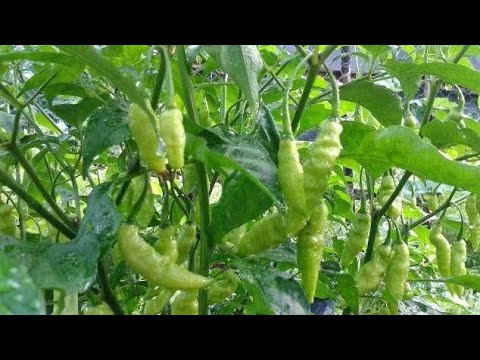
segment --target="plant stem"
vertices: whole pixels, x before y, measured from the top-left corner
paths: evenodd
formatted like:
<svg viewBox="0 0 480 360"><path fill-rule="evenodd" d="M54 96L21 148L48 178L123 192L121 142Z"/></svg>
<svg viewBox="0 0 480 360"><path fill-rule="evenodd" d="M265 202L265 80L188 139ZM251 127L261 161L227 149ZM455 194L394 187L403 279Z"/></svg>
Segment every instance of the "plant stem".
<svg viewBox="0 0 480 360"><path fill-rule="evenodd" d="M309 57L307 56L296 66L289 80L288 80L286 88L284 89L285 93L283 99L283 128L284 136L290 139L293 139L293 135L291 123L290 118L290 114L288 100L290 95L290 91L294 80L296 75L300 68L304 66L304 64L308 61Z"/></svg>
<svg viewBox="0 0 480 360"><path fill-rule="evenodd" d="M277 76L269 66L264 62L264 66L267 70L271 77L280 88L283 91L287 90L286 89L284 85L282 83L278 78ZM294 97L290 94L289 95L290 101L291 99L293 103L298 106L298 103Z"/></svg>
<svg viewBox="0 0 480 360"><path fill-rule="evenodd" d="M437 79L433 81L433 82L425 110L424 116L421 123L421 127L427 124L430 117L434 102L437 94L443 84L442 80ZM453 62L455 65L461 59L468 49L470 45L464 45L460 51L454 59ZM420 132L420 136L423 137Z"/></svg>
<svg viewBox="0 0 480 360"><path fill-rule="evenodd" d="M13 143L15 143L17 137L19 125L19 121L22 113L21 109L18 109L17 107L16 111L16 115L15 113L13 128L12 132L11 141Z"/></svg>
<svg viewBox="0 0 480 360"><path fill-rule="evenodd" d="M330 84L332 89L331 103L332 107L332 115L335 119L339 119L340 115L339 108L340 103L339 94L339 90L338 85L336 81L336 79L331 69L325 64L323 64L323 66L326 71L328 75Z"/></svg>
<svg viewBox="0 0 480 360"><path fill-rule="evenodd" d="M210 252L209 241L207 231L210 222L209 213L209 192L207 170L205 164L196 161L195 166L197 174L198 184L198 190L200 214L200 265L199 273L204 276L208 276ZM190 70L187 63L184 46L177 45L177 52L179 59L180 71L183 85L184 85L186 101L185 105L189 116L192 121L198 124L198 116L195 105L192 82L190 76ZM199 290L199 315L208 315L207 290Z"/></svg>
<svg viewBox="0 0 480 360"><path fill-rule="evenodd" d="M456 191L456 187L454 189L447 200L440 206L436 209L430 213L416 221L411 223L408 228L411 229L419 225L420 225L434 216L449 207L451 200Z"/></svg>
<svg viewBox="0 0 480 360"><path fill-rule="evenodd" d="M156 111L157 110L159 98L162 86L164 81L166 69L166 62L165 57L169 55L160 49L159 51L160 55L160 63L152 94L151 100L151 104L154 111Z"/></svg>
<svg viewBox="0 0 480 360"><path fill-rule="evenodd" d="M22 201L20 197L17 197L17 210L19 214L19 218L20 236L22 240L26 240L26 235L25 216ZM16 173L16 181L20 183L20 169L18 163L17 163L15 167Z"/></svg>
<svg viewBox="0 0 480 360"><path fill-rule="evenodd" d="M402 177L396 187L394 191L389 198L385 204L378 210L373 213L369 235L367 249L364 263L370 261L372 257L374 244L375 240L375 236L380 220L384 215L398 195L409 178L413 174L409 171L405 171L404 175Z"/></svg>
<svg viewBox="0 0 480 360"><path fill-rule="evenodd" d="M9 144L8 149L12 154L19 162L22 166L30 178L34 183L41 193L42 195L52 208L54 211L67 226L72 229L73 225L71 221L58 205L51 195L46 189L41 181L38 177L34 169L30 165L23 155L16 146L15 144Z"/></svg>
<svg viewBox="0 0 480 360"><path fill-rule="evenodd" d="M275 73L276 76L278 77L278 76L283 69L292 61L297 57L293 57L285 61ZM259 91L259 93L262 93L273 80L274 82L274 78L273 76L263 84Z"/></svg>
<svg viewBox="0 0 480 360"><path fill-rule="evenodd" d="M453 63L458 63L465 54L471 45L464 45L457 55L456 56L453 61Z"/></svg>
<svg viewBox="0 0 480 360"><path fill-rule="evenodd" d="M106 303L108 304L115 315L124 315L123 310L119 302L109 284L105 266L103 262L99 260L98 265L98 276L99 284L102 290L103 296Z"/></svg>
<svg viewBox="0 0 480 360"><path fill-rule="evenodd" d="M209 270L210 252L207 230L209 223L209 207L208 184L208 179L205 165L197 161L196 166L199 190L198 195L199 196L200 210L200 269L199 273L204 276L208 277ZM207 290L200 290L199 295L199 311L200 315L208 315Z"/></svg>
<svg viewBox="0 0 480 360"><path fill-rule="evenodd" d="M166 103L167 109L176 108L175 93L171 68L170 59L169 55L167 51L166 46L160 46L159 48L163 55L162 59L165 63L165 74L164 79L165 85L166 99Z"/></svg>
<svg viewBox="0 0 480 360"><path fill-rule="evenodd" d="M196 124L199 124L198 115L195 106L194 92L193 85L190 79L190 74L191 70L188 66L188 63L186 57L185 50L183 45L177 45L177 53L179 60L180 64L179 64L182 83L183 85L185 98L185 104L190 120Z"/></svg>
<svg viewBox="0 0 480 360"><path fill-rule="evenodd" d="M294 45L296 49L301 55L303 57L307 56L307 52L299 45Z"/></svg>
<svg viewBox="0 0 480 360"><path fill-rule="evenodd" d="M226 123L226 116L227 108L226 110L227 102L227 95L228 87L225 85L221 87L220 107L220 122L222 123ZM228 78L228 74L225 74L224 77L225 82L227 82Z"/></svg>
<svg viewBox="0 0 480 360"><path fill-rule="evenodd" d="M335 49L338 45L328 45L322 53L317 57L310 62L309 70L308 72L306 81L301 98L292 121L292 131L295 133L299 126L301 116L304 110L312 88L320 67L328 57Z"/></svg>
<svg viewBox="0 0 480 360"><path fill-rule="evenodd" d="M433 107L434 102L437 94L442 85L442 81L438 80L435 80L431 87L430 94L425 108L425 112L421 123L421 127L423 127L428 121L430 117ZM422 136L421 134L420 132L420 136Z"/></svg>
<svg viewBox="0 0 480 360"><path fill-rule="evenodd" d="M11 189L18 197L22 198L25 202L29 206L37 212L46 220L66 236L71 239L75 237L75 232L68 227L54 216L51 214L36 200L18 183L10 176L6 169L0 166L0 182Z"/></svg>

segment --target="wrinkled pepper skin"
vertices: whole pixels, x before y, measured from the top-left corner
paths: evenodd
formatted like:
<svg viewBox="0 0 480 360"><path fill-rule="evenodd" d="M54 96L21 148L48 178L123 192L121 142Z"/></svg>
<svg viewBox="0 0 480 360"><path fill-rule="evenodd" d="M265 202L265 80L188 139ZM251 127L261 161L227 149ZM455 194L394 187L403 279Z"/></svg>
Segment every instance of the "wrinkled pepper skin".
<svg viewBox="0 0 480 360"><path fill-rule="evenodd" d="M452 244L451 256L451 276L454 277L468 274L467 273L465 263L467 259L467 251L466 244L464 240L456 241ZM464 294L464 287L460 285L454 284L453 286L456 294L461 298Z"/></svg>
<svg viewBox="0 0 480 360"><path fill-rule="evenodd" d="M16 234L16 225L14 216L12 214L14 207L10 205L6 204L0 204L0 234L3 234L14 237Z"/></svg>
<svg viewBox="0 0 480 360"><path fill-rule="evenodd" d="M136 104L132 104L129 113L129 127L134 138L137 143L140 157L148 168L153 171L159 173L165 170L165 158L158 153L160 146L160 141L155 128L149 116ZM158 120L152 109L152 111L151 116Z"/></svg>
<svg viewBox="0 0 480 360"><path fill-rule="evenodd" d="M184 165L184 153L186 140L186 136L183 121L183 114L178 108L172 108L164 111L158 118L158 123L160 134L166 146L167 159L170 166L175 169L181 169Z"/></svg>
<svg viewBox="0 0 480 360"><path fill-rule="evenodd" d="M284 223L280 213L276 212L265 216L256 222L252 227L238 242L238 253L241 255L249 255L256 254L278 245L286 239L286 233Z"/></svg>
<svg viewBox="0 0 480 360"><path fill-rule="evenodd" d="M386 276L386 289L398 300L402 300L406 283L408 279L408 275L410 266L409 252L408 245L402 242L394 246L393 255L390 261Z"/></svg>
<svg viewBox="0 0 480 360"><path fill-rule="evenodd" d="M360 295L364 294L377 289L380 284L381 279L387 268L389 263L391 253L391 249L390 245L382 244L375 249L374 258L370 261L364 264L360 269L357 276L357 285L356 285Z"/></svg>
<svg viewBox="0 0 480 360"><path fill-rule="evenodd" d="M451 247L448 241L442 233L442 229L441 225L437 224L431 230L429 237L430 242L435 246L436 250L436 259L440 274L443 278L447 278L451 276ZM453 296L455 293L455 289L453 285L447 283L447 288Z"/></svg>
<svg viewBox="0 0 480 360"><path fill-rule="evenodd" d="M222 302L226 298L235 292L237 288L238 282L238 277L233 269L229 269L224 272L222 279L212 284L208 291L208 304L211 305Z"/></svg>
<svg viewBox="0 0 480 360"><path fill-rule="evenodd" d="M177 262L178 254L177 242L175 238L175 228L172 226L168 226L164 228L160 228L156 231L156 235L158 239L153 246L156 251L160 254L169 257L173 262Z"/></svg>
<svg viewBox="0 0 480 360"><path fill-rule="evenodd" d="M287 235L294 235L305 226L307 219L306 202L304 188L304 174L297 149L295 140L282 139L279 144L278 157L278 181L287 205L286 220L286 229Z"/></svg>
<svg viewBox="0 0 480 360"><path fill-rule="evenodd" d="M177 239L177 243L178 253L177 263L180 264L187 260L188 260L191 249L195 243L197 239L196 234L197 236L197 226L193 223L186 223L181 226Z"/></svg>
<svg viewBox="0 0 480 360"><path fill-rule="evenodd" d="M395 189L394 180L391 175L383 175L380 186L377 195L377 200L380 205L381 206L385 205L390 197L393 193ZM403 211L401 197L397 196L387 211L387 215L394 219L395 221L399 219Z"/></svg>
<svg viewBox="0 0 480 360"><path fill-rule="evenodd" d="M156 287L153 291L153 297L145 301L145 304L143 312L144 315L160 315L165 307L176 292L175 290L168 289L160 287Z"/></svg>
<svg viewBox="0 0 480 360"><path fill-rule="evenodd" d="M174 300L171 306L171 315L198 315L198 291L182 291Z"/></svg>
<svg viewBox="0 0 480 360"><path fill-rule="evenodd" d="M342 148L340 140L340 135L344 129L338 121L325 120L320 124L319 131L316 139L309 147L307 157L304 163L304 189L306 200L307 212L311 212L320 201L328 187L328 180L333 168Z"/></svg>
<svg viewBox="0 0 480 360"><path fill-rule="evenodd" d="M151 246L142 239L138 232L138 226L132 225L122 224L119 229L118 238L119 249L122 256L130 268L143 276L148 281L152 284L175 290L194 290L206 287L212 284L212 279L207 278L189 271L173 262L171 258L160 254Z"/></svg>
<svg viewBox="0 0 480 360"><path fill-rule="evenodd" d="M323 252L324 235L324 231L328 215L328 208L323 199L320 204L313 211L310 219L304 229L302 229L298 236L297 247L297 262L302 278L303 285L305 289L309 302L313 304L320 269Z"/></svg>
<svg viewBox="0 0 480 360"><path fill-rule="evenodd" d="M473 249L476 251L479 249L480 243L480 215L478 211L476 206L477 202L477 194L470 194L465 204L465 209L469 222L469 241L471 244Z"/></svg>
<svg viewBox="0 0 480 360"><path fill-rule="evenodd" d="M367 243L370 227L371 221L371 217L368 213L359 211L356 215L351 228L350 235L345 244L342 254L341 258L341 262L342 268L346 268L363 249Z"/></svg>

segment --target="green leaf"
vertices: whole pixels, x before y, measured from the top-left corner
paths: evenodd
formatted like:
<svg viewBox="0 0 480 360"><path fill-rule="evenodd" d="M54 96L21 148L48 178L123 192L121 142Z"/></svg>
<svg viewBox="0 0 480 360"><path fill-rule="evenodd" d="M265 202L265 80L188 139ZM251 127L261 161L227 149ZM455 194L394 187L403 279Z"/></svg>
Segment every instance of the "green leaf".
<svg viewBox="0 0 480 360"><path fill-rule="evenodd" d="M368 109L379 122L386 127L388 126L401 124L402 118L402 113L400 101L397 95L390 90L382 86L373 83L367 80L361 80L357 81L354 81L344 86L340 90L340 99L356 103Z"/></svg>
<svg viewBox="0 0 480 360"><path fill-rule="evenodd" d="M254 116L255 116L258 110L259 96L259 90L257 76L263 66L263 64L260 53L255 45L207 45L206 50L215 60L221 68L229 74L245 95Z"/></svg>
<svg viewBox="0 0 480 360"><path fill-rule="evenodd" d="M144 91L142 91L136 87L134 78L126 72L122 72L118 69L108 60L96 51L93 46L85 45L59 45L58 47L63 51L67 52L79 61L91 67L103 76L107 78L110 82L127 96L128 96L130 100L140 106L144 111L149 112L147 105L147 97Z"/></svg>
<svg viewBox="0 0 480 360"><path fill-rule="evenodd" d="M335 190L334 195L334 214L348 219L353 220L354 216L352 209L352 202L351 198L345 191L341 190Z"/></svg>
<svg viewBox="0 0 480 360"><path fill-rule="evenodd" d="M66 122L76 127L80 127L84 120L98 108L102 103L99 99L93 98L86 98L75 104L61 104L52 106L51 110Z"/></svg>
<svg viewBox="0 0 480 360"><path fill-rule="evenodd" d="M105 183L96 187L89 196L87 209L76 236L71 242L59 244L51 243L35 243L19 242L15 239L7 237L0 237L0 250L4 249L5 253L25 265L29 270L30 275L37 286L43 289L62 289L68 294L76 292L84 292L95 281L97 270L97 261L101 254L106 252L116 240L116 235L120 222L120 216L114 202L110 199L109 192L110 183Z"/></svg>
<svg viewBox="0 0 480 360"><path fill-rule="evenodd" d="M387 45L362 45L362 47L366 49L368 51L376 58L383 54L384 53L390 50L390 47Z"/></svg>
<svg viewBox="0 0 480 360"><path fill-rule="evenodd" d="M330 116L332 111L330 103L320 103L307 107L303 113L301 118L300 127L297 134L300 134L310 129L318 127L321 122L326 119Z"/></svg>
<svg viewBox="0 0 480 360"><path fill-rule="evenodd" d="M338 278L337 289L340 294L349 306L353 313L358 313L359 303L359 297L358 290L355 285L355 282L352 276L348 274L341 274Z"/></svg>
<svg viewBox="0 0 480 360"><path fill-rule="evenodd" d="M385 290L382 295L381 298L386 302L389 309L392 314L395 315L399 314L398 301L388 290Z"/></svg>
<svg viewBox="0 0 480 360"><path fill-rule="evenodd" d="M344 147L343 156L354 158L367 169L371 171L376 178L390 167L398 167L408 170L421 177L426 177L433 181L459 187L475 193L480 193L480 168L448 159L443 155L432 145L425 142L411 129L400 126L393 126L388 128L377 130L365 136L359 146L350 148Z"/></svg>
<svg viewBox="0 0 480 360"><path fill-rule="evenodd" d="M88 205L77 235L76 240L80 242L92 242L100 244L100 250L102 255L106 253L117 240L116 235L121 222L121 216L115 203L110 196L110 189L111 183L103 183L93 189L88 198Z"/></svg>
<svg viewBox="0 0 480 360"><path fill-rule="evenodd" d="M212 220L210 224L209 231L212 237L213 241L218 242L231 230L236 228L247 222L256 218L263 214L272 204L271 198L264 192L260 191L257 185L246 175L240 172L235 172L226 179L222 190L222 194L218 202L211 207ZM254 197L255 201L245 201L245 199L253 199ZM239 203L243 204L240 212Z"/></svg>
<svg viewBox="0 0 480 360"><path fill-rule="evenodd" d="M269 249L256 255L257 258L264 259L278 263L288 263L293 265L297 265L297 260L296 247L290 243L286 243L288 244L283 244L274 248Z"/></svg>
<svg viewBox="0 0 480 360"><path fill-rule="evenodd" d="M42 292L36 287L24 266L17 262L0 253L0 315L45 315L45 306Z"/></svg>
<svg viewBox="0 0 480 360"><path fill-rule="evenodd" d="M249 177L255 185L269 196L273 202L279 203L281 198L277 183L277 168L271 159L267 151L257 139L248 135L237 135L225 132L221 134L208 131L204 131L201 136L208 137L208 147L207 141L201 138L187 133L187 142L185 153L202 162L214 169L218 170L226 168L240 171Z"/></svg>
<svg viewBox="0 0 480 360"><path fill-rule="evenodd" d="M57 89L62 86L64 87L69 86L82 89L84 94L86 90L80 86L72 83L74 81L80 76L84 69L83 65L76 63L75 66L71 66L67 67L63 65L51 66L35 74L27 80L17 96L18 97L30 90L38 88L42 85L53 75L55 75L44 89L45 98L51 103L53 97L52 94L58 93ZM85 97L84 95L71 94L76 96Z"/></svg>
<svg viewBox="0 0 480 360"><path fill-rule="evenodd" d="M324 283L319 281L315 292L315 297L320 299L335 298L335 294L330 288L327 284Z"/></svg>
<svg viewBox="0 0 480 360"><path fill-rule="evenodd" d="M398 78L402 87L405 97L405 101L409 101L413 99L417 91L421 77L420 73L410 71L410 66L408 65L403 66L403 64L412 64L405 62L397 62L391 61L384 65L389 72L393 75Z"/></svg>
<svg viewBox="0 0 480 360"><path fill-rule="evenodd" d="M82 292L86 290L95 280L97 268L97 258L99 254L99 247L97 243L74 241L62 244L42 243L20 243L17 241L6 241L0 238L0 241L4 242L3 246L7 255L21 262L28 267L30 276L38 287L44 289L59 289L63 290L67 293Z"/></svg>
<svg viewBox="0 0 480 360"><path fill-rule="evenodd" d="M64 65L69 66L77 66L78 64L73 57L64 54L52 52L31 52L27 51L23 52L15 52L0 54L0 63L3 62L19 60L27 60L37 62L55 63Z"/></svg>
<svg viewBox="0 0 480 360"><path fill-rule="evenodd" d="M128 127L128 104L122 101L114 101L106 106L96 110L88 119L84 132L84 141L82 149L83 159L83 177L87 176L89 167L93 161L94 157L110 147L121 143L130 137L130 133Z"/></svg>
<svg viewBox="0 0 480 360"><path fill-rule="evenodd" d="M356 149L361 143L364 137L369 134L375 131L376 129L367 125L363 124L359 122L347 121L342 122L343 131L340 136L342 147L343 145L342 153L344 152L348 153L352 149Z"/></svg>
<svg viewBox="0 0 480 360"><path fill-rule="evenodd" d="M279 132L274 119L269 109L265 107L260 111L258 120L259 128L259 134L258 138L264 147L268 152L273 162L277 164L277 156L280 138Z"/></svg>
<svg viewBox="0 0 480 360"><path fill-rule="evenodd" d="M258 289L255 293L250 295L258 297L262 297L263 302L267 304L274 315L305 315L310 314L308 302L302 287L292 278L274 268L262 266L262 265L250 263L245 261L237 260L235 263L239 270L239 276L244 281Z"/></svg>
<svg viewBox="0 0 480 360"><path fill-rule="evenodd" d="M45 97L50 104L51 104L54 99L59 95L63 95L72 96L83 98L93 97L90 91L83 87L74 83L70 82L57 82L53 83L50 83L44 90ZM53 78L56 79L57 77Z"/></svg>
<svg viewBox="0 0 480 360"><path fill-rule="evenodd" d="M467 128L458 128L458 124L454 121L451 120L443 121L436 119L428 123L422 128L421 133L432 141L432 144L439 148L446 148L451 146L460 144L469 146L473 151L480 151L480 137L474 130Z"/></svg>
<svg viewBox="0 0 480 360"><path fill-rule="evenodd" d="M444 80L449 83L461 85L477 93L480 93L480 72L474 70L462 65L450 63L428 63L418 64L407 62L400 62L392 60L388 60L385 65L388 71L395 75L399 75L411 77L425 75L434 75Z"/></svg>
<svg viewBox="0 0 480 360"><path fill-rule="evenodd" d="M447 279L447 283L452 283L460 285L466 287L470 288L478 292L480 292L480 276L476 275L463 275L455 277Z"/></svg>

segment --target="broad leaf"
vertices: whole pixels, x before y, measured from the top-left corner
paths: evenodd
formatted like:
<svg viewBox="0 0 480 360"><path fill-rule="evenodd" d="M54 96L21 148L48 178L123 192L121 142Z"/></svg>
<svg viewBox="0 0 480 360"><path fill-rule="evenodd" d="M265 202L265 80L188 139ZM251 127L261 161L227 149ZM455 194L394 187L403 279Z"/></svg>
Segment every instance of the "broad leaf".
<svg viewBox="0 0 480 360"><path fill-rule="evenodd" d="M308 302L304 292L300 285L293 279L289 277L285 274L274 268L264 266L243 261L237 260L235 262L239 270L239 275L241 279L251 285L256 287L259 291L255 292L252 296L261 296L264 303L268 305L274 315L305 315L310 314Z"/></svg>
<svg viewBox="0 0 480 360"><path fill-rule="evenodd" d="M398 77L401 82L406 78L412 78L416 76L427 75L434 75L444 80L449 83L461 85L477 93L480 93L480 72L474 70L462 65L450 63L428 63L418 64L407 62L401 62L390 60L386 62L385 66L389 72Z"/></svg>
<svg viewBox="0 0 480 360"><path fill-rule="evenodd" d="M278 263L288 263L296 266L297 262L297 256L296 247L290 243L286 243L281 245L274 248L269 249L256 255L257 258L264 259Z"/></svg>
<svg viewBox="0 0 480 360"><path fill-rule="evenodd" d="M357 81L354 81L344 86L340 90L340 98L343 100L354 102L368 109L379 122L386 127L388 126L401 124L402 118L402 113L400 101L397 95L390 90L382 86L377 85L367 80L361 80Z"/></svg>
<svg viewBox="0 0 480 360"><path fill-rule="evenodd" d="M433 181L459 187L475 193L480 193L480 168L451 160L442 155L438 149L424 141L411 129L401 126L394 126L378 130L366 135L357 147L344 147L342 156L354 158L367 169L371 171L376 178L390 167L398 167L408 170L421 177L426 177Z"/></svg>
<svg viewBox="0 0 480 360"><path fill-rule="evenodd" d="M110 196L110 183L104 183L93 189L88 198L88 205L77 235L76 240L86 242L94 242L100 245L101 254L105 254L116 241L116 234L121 222L121 216L115 203Z"/></svg>
<svg viewBox="0 0 480 360"><path fill-rule="evenodd" d="M277 156L280 138L279 132L274 119L271 113L265 106L260 112L258 120L259 128L259 139L262 144L269 154L273 162L277 164Z"/></svg>
<svg viewBox="0 0 480 360"><path fill-rule="evenodd" d="M335 190L334 195L334 210L333 214L341 216L353 221L354 215L352 209L352 200L350 196L346 192L342 190Z"/></svg>
<svg viewBox="0 0 480 360"><path fill-rule="evenodd" d="M352 150L357 148L362 142L364 137L370 133L374 132L376 129L367 125L363 124L359 122L347 121L343 121L342 124L343 130L340 136L341 142L343 148L342 153L347 153Z"/></svg>
<svg viewBox="0 0 480 360"><path fill-rule="evenodd" d="M85 291L94 282L97 271L97 262L102 252L104 253L113 243L116 239L115 235L120 223L120 215L115 205L108 195L110 183L104 183L93 190L89 197L88 206L77 235L71 242L59 244L49 243L33 243L19 242L14 239L5 237L0 239L0 251L3 247L6 254L23 263L29 270L30 275L37 286L43 289L63 289L67 294Z"/></svg>
<svg viewBox="0 0 480 360"><path fill-rule="evenodd" d="M74 58L70 56L64 54L52 52L31 52L27 51L23 52L15 52L0 54L0 62L12 61L21 60L27 60L37 62L55 63L64 65L69 66L77 66L78 64Z"/></svg>
<svg viewBox="0 0 480 360"><path fill-rule="evenodd" d="M85 45L59 45L58 47L63 51L67 52L80 62L89 66L105 77L116 87L126 95L128 96L131 101L137 104L144 110L148 112L146 94L136 87L134 78L125 72L122 72L118 69L107 59L97 52L93 46Z"/></svg>
<svg viewBox="0 0 480 360"><path fill-rule="evenodd" d="M306 108L302 115L299 129L297 134L301 134L310 129L318 127L321 122L326 119L330 116L332 111L330 103L317 103L319 104L314 104Z"/></svg>
<svg viewBox="0 0 480 360"><path fill-rule="evenodd" d="M454 121L451 120L443 121L436 119L422 127L422 134L430 139L433 145L439 148L446 148L451 146L460 144L469 146L475 151L480 151L480 137L474 130L467 128L458 128L458 124Z"/></svg>
<svg viewBox="0 0 480 360"><path fill-rule="evenodd" d="M355 285L355 282L352 276L348 274L341 274L338 278L337 289L340 294L349 306L353 313L358 313L359 303L359 297L358 290Z"/></svg>
<svg viewBox="0 0 480 360"><path fill-rule="evenodd" d="M75 104L61 104L52 106L51 110L66 122L76 127L80 127L84 120L98 108L102 103L99 99L93 98L86 98Z"/></svg>
<svg viewBox="0 0 480 360"><path fill-rule="evenodd" d="M387 45L362 45L363 49L364 48L372 54L375 58L381 55L390 50L390 47Z"/></svg>
<svg viewBox="0 0 480 360"><path fill-rule="evenodd" d="M59 87L73 87L83 89L80 95L80 90L75 93L70 92L71 95L83 97L87 96L85 89L80 86L73 83L81 74L84 69L83 65L76 63L75 66L66 66L62 65L50 66L44 70L38 72L27 80L17 96L18 97L30 90L35 89L41 86L50 78L49 84L44 89L45 98L51 103L54 96L58 91Z"/></svg>
<svg viewBox="0 0 480 360"><path fill-rule="evenodd" d="M235 172L226 179L222 190L222 194L219 201L212 206L212 219L210 225L209 231L214 242L220 241L229 231L238 227L245 223L258 217L264 213L272 204L271 198L264 192L260 191L257 185L246 175L240 172ZM245 201L245 199L255 199L255 201ZM238 204L243 204L240 212Z"/></svg>
<svg viewBox="0 0 480 360"><path fill-rule="evenodd" d="M470 288L478 292L480 291L480 276L476 275L461 275L463 276L459 276L448 279L447 282L456 284Z"/></svg>
<svg viewBox="0 0 480 360"><path fill-rule="evenodd" d="M263 66L262 60L259 51L255 45L209 45L205 47L210 56L211 55L222 69L228 73L244 93L254 115L257 114L259 98L258 94L259 90L257 76Z"/></svg>
<svg viewBox="0 0 480 360"><path fill-rule="evenodd" d="M34 284L25 267L20 263L15 261L0 253L0 315L45 315L45 307L43 295L39 288Z"/></svg>
<svg viewBox="0 0 480 360"><path fill-rule="evenodd" d="M213 135L214 141L209 138L208 147L206 141L199 137L187 133L187 145L185 150L186 154L191 156L195 159L205 163L209 167L218 170L225 168L242 171L261 191L266 193L273 201L278 202L281 197L277 183L277 170L276 166L273 162L265 149L257 139L247 135L220 134L222 137L220 142L218 134L214 134L210 132L206 132L205 136Z"/></svg>
<svg viewBox="0 0 480 360"><path fill-rule="evenodd" d="M82 149L84 163L83 164L83 177L87 175L89 167L93 161L94 157L110 147L121 143L129 138L130 134L128 127L128 112L126 102L113 102L106 106L96 110L88 119L84 132L84 141Z"/></svg>

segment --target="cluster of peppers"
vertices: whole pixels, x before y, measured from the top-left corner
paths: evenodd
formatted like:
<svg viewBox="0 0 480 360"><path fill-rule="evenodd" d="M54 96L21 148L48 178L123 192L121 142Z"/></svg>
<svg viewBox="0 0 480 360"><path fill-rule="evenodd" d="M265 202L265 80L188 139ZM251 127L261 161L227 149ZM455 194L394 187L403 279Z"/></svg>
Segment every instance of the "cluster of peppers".
<svg viewBox="0 0 480 360"><path fill-rule="evenodd" d="M171 315L198 315L198 289L208 288L208 303L213 304L221 301L235 291L237 284L237 278L234 270L228 269L216 280L202 276L191 271L187 267L190 253L196 242L198 229L194 223L188 222L181 225L177 236L175 227L171 225L158 228L155 234L157 239L152 246L143 239L139 232L139 228L147 227L151 220L154 212L152 192L148 180L144 185L139 176L132 180L120 206L121 211L131 209L144 193L142 205L133 218L127 216L131 223L122 224L118 232L118 241L112 253L115 262L123 258L128 266L147 280L150 286L147 292L147 299L144 308L144 315L160 314L173 297L171 305ZM165 170L167 161L171 168L179 169L184 166L185 132L183 124L183 115L178 108L169 108L159 116L147 105L148 114L137 105L133 104L130 110L129 126L138 147L140 158L149 169L158 173ZM162 146L165 150L167 160L163 156Z"/></svg>
<svg viewBox="0 0 480 360"><path fill-rule="evenodd" d="M278 245L289 237L297 236L297 261L308 300L313 303L322 258L324 231L329 211L323 196L328 187L328 180L342 147L340 141L342 126L337 118L321 122L317 139L308 147L306 160L301 164L295 140L290 132L280 141L278 152L278 182L287 206L285 213L274 210L254 223L249 231L232 231L229 241L239 255L253 255ZM217 282L194 273L182 267L195 240L196 228L194 224L184 224L176 238L173 226L161 229L157 232L158 240L152 248L140 237L137 226L124 224L120 229L118 246L122 256L130 267L145 277L152 286L149 292L151 297L145 304L145 314L159 313L174 295L176 291L181 290L172 303L172 314L198 314L197 291L209 286L209 303L223 299L236 289L236 276L233 270L228 270L222 280ZM166 161L162 154L166 153L169 165L176 170L184 166L185 133L181 111L175 108L168 109L159 116L152 110L147 113L136 105L132 105L130 113L130 128L138 146L140 157L149 169L158 172L165 170ZM385 274L386 289L398 300L402 299L407 283L409 268L409 252L407 243L400 241L392 247L387 243L375 246L373 259L363 265L357 275L356 282L360 296L377 288ZM438 265L442 276L457 276L465 273L466 244L463 240L455 242L451 248L441 233L441 229L438 225L431 231L430 239L436 248ZM342 268L346 268L366 246L371 224L370 214L362 207L356 214L349 237L345 244L341 259ZM478 200L472 195L467 202L467 211L470 221L470 241L476 250L480 243L480 216L476 206ZM394 179L390 174L384 174L377 195L379 206L385 205L395 189ZM385 213L396 222L402 213L402 201L398 196ZM458 285L448 285L450 292L462 296L463 288ZM143 218L140 212L137 222Z"/></svg>
<svg viewBox="0 0 480 360"><path fill-rule="evenodd" d="M323 235L328 214L328 208L323 199L323 195L328 187L328 180L342 147L340 141L342 126L336 118L321 123L316 140L309 146L307 157L303 165L300 161L296 143L291 134L280 140L278 154L278 181L287 206L284 216L279 212L273 212L257 221L252 228L236 241L236 247L239 254L244 255L255 254L278 245L290 236L297 236L297 261L308 300L313 303L322 257L324 237Z"/></svg>

